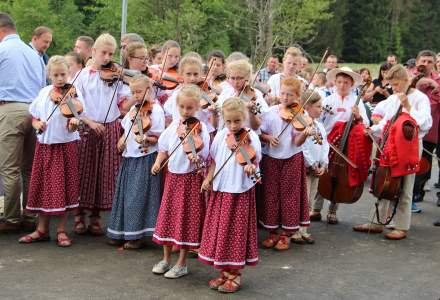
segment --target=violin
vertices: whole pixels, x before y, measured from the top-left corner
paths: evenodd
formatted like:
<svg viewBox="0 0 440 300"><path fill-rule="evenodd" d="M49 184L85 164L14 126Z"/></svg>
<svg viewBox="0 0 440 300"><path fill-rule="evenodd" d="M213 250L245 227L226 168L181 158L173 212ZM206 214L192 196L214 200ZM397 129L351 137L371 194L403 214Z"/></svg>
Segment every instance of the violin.
<svg viewBox="0 0 440 300"><path fill-rule="evenodd" d="M196 117L190 117L185 120L182 123L178 128L177 133L182 142L183 149L186 154L192 154L192 158L196 160L195 164L195 168L197 173L201 172L203 165L197 157L197 153L201 151L204 145L202 139L200 135L201 131L201 123Z"/></svg>
<svg viewBox="0 0 440 300"><path fill-rule="evenodd" d="M50 99L57 105L58 105L63 116L70 118L74 117L80 121L79 115L83 112L83 106L81 102L77 98L78 96L75 87L71 84L67 83L61 87L55 87L51 90L50 95Z"/></svg>
<svg viewBox="0 0 440 300"><path fill-rule="evenodd" d="M108 64L101 66L99 72L101 80L102 80L108 84L108 86L111 86L116 82L120 80L125 84L129 84L130 78L134 77L136 74L140 74L140 72L135 71L126 69L116 63L112 62L109 62Z"/></svg>
<svg viewBox="0 0 440 300"><path fill-rule="evenodd" d="M163 72L159 70L155 69L150 69L148 73L148 76L154 81L156 86L163 90L172 90L176 88L179 84L183 83L183 79L177 72L177 67L172 67L174 68L170 68L167 72Z"/></svg>
<svg viewBox="0 0 440 300"><path fill-rule="evenodd" d="M257 100L256 96L255 89L248 84L246 84L240 94L239 98L246 102L252 102L251 111L254 115L261 113L261 104L255 101Z"/></svg>
<svg viewBox="0 0 440 300"><path fill-rule="evenodd" d="M312 133L312 137L315 144L323 145L323 138L321 134L314 125L313 119L309 116L305 114L304 110L299 103L294 102L290 105L280 110L280 117L286 122L291 123L294 128L298 131L302 131L309 127L313 129Z"/></svg>
<svg viewBox="0 0 440 300"><path fill-rule="evenodd" d="M235 152L235 156L238 163L243 166L252 165L256 158L256 153L254 149L250 145L249 130L242 128L237 132L235 133L229 133L226 140L227 145L229 149L233 152ZM258 169L255 174L251 178L254 183L258 183L261 182L261 173Z"/></svg>
<svg viewBox="0 0 440 300"><path fill-rule="evenodd" d="M204 80L197 83L197 84L200 88L202 92L201 95L202 97L200 102L201 104L201 108L204 109L208 108L210 106L215 106L218 99L217 95L211 88L211 87L206 78Z"/></svg>
<svg viewBox="0 0 440 300"><path fill-rule="evenodd" d="M130 117L133 123L131 131L135 134L135 141L140 144L139 148L143 153L147 152L148 146L145 139L146 132L152 127L151 115L153 107L153 103L147 100L141 108L141 104L137 104L135 110L130 110Z"/></svg>

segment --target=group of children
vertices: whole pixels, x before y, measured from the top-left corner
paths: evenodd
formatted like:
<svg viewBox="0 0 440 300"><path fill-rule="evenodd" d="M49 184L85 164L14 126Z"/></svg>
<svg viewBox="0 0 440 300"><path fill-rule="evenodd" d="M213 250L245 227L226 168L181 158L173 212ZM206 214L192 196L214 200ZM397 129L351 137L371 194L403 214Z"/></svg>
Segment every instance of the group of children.
<svg viewBox="0 0 440 300"><path fill-rule="evenodd" d="M154 242L163 246L163 257L153 268L153 273L174 279L188 274L186 259L189 251L196 251L200 261L220 270L220 276L209 281L210 288L223 292L236 292L241 286L241 268L258 263L257 222L270 233L262 243L265 248L288 249L291 240L300 243L313 243L314 239L307 230L310 223L309 200L315 198L317 181L327 168L329 147L326 136L330 133L336 121L346 121L353 112L359 122L368 121L363 106L353 107L356 97L350 92L358 83L359 78L349 70L330 72L336 87L335 93L324 101L318 92L306 89L306 81L295 75L294 66L298 56L288 51L283 60L284 73L270 78L271 93L266 96L252 87L252 66L239 55L226 63L222 52L214 51L207 60L208 74L204 69L200 55L192 52L181 58L181 48L176 42L168 41L162 49L162 64L150 66L162 75L178 65L179 86L172 90L159 89L162 77L154 81L141 73L129 79L129 86L118 81L110 84L101 78L101 68L111 62L116 48L116 41L110 34L103 34L95 41L91 63L71 76L67 60L61 56L53 56L46 67L51 84L43 89L30 107L34 128L39 131L27 208L39 214L38 227L36 231L19 239L23 243L49 240L49 216L58 214L57 241L59 246L70 246L72 241L66 234L67 211L73 211L75 215L74 233L104 235L100 213L111 209L107 232L109 243L128 249L141 248L144 237L152 237ZM84 106L79 119L63 115L51 96L51 91L65 87L70 82L76 90L75 97ZM286 119L284 115L303 104L305 111L299 113L311 119L311 123L301 128L294 127L291 119ZM334 106L333 113L324 115L324 124L320 123L323 105ZM312 217L320 216L322 204L319 200L313 206ZM328 218L336 219L336 207L332 206ZM172 254L179 251L177 262L172 267ZM208 105L202 107L201 100L211 97ZM262 185L258 186L260 167L263 174ZM137 122L139 117L150 124L141 130L144 121ZM227 80L218 80L225 72Z"/></svg>

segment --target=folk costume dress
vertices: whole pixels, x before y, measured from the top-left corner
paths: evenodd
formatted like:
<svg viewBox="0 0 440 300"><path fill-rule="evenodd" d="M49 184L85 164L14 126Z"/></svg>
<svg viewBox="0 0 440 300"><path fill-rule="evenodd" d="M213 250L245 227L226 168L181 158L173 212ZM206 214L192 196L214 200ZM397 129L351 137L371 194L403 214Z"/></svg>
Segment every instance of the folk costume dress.
<svg viewBox="0 0 440 300"><path fill-rule="evenodd" d="M165 179L164 189L155 231L153 237L153 241L161 245L172 245L178 248L183 248L188 249L199 248L201 238L203 222L205 215L205 203L203 195L200 190L203 179L202 175L197 173L194 165L190 162L181 145L170 157L168 163L168 172ZM170 154L180 142L177 132L182 120L175 120L170 125L161 135L158 141L158 146L159 152L166 152ZM209 133L205 124L201 122L201 129L200 136L203 142L203 148L198 154L202 160L206 160L209 154Z"/></svg>
<svg viewBox="0 0 440 300"><path fill-rule="evenodd" d="M418 141L410 147L403 144L404 140L400 139L396 131L390 131L390 135L384 151L387 157L389 157L391 166L391 174L395 173L405 173L409 164L418 164L423 150L422 145L423 139L430 129L432 125L431 108L429 98L423 93L418 90L415 90L407 96L411 107L410 113L403 109L402 112L406 114L406 118L416 123L418 127ZM415 177L414 171L410 174L403 176L402 190L397 207L397 211L395 217L395 229L405 231L409 230L411 222L411 209L413 189ZM371 126L371 129L375 135L382 136L386 125L393 117L396 113L400 105L400 101L397 95L391 95L388 99L383 101L385 106L385 114L382 120L376 125ZM385 222L390 201L385 201L381 200L379 204L379 215L382 223ZM412 157L409 156L410 148L418 147L418 156ZM370 217L370 221L377 222L374 210Z"/></svg>
<svg viewBox="0 0 440 300"><path fill-rule="evenodd" d="M235 154L228 162L213 182L213 190L208 201L201 246L199 252L199 260L218 269L240 269L247 265L255 265L258 261L257 230L255 191L255 184L244 171L243 167L236 161ZM216 164L216 172L231 154L231 150L227 146L226 141L228 134L232 134L225 128L217 133L211 146L210 153ZM256 153L256 164L261 160L261 145L256 132L250 131L249 135L252 146Z"/></svg>
<svg viewBox="0 0 440 300"><path fill-rule="evenodd" d="M116 190L112 208L111 216L107 230L107 236L112 239L129 240L136 240L148 236L152 236L154 232L160 205L161 197L161 173L155 176L151 175L150 171L157 157L157 144L148 146L147 152L141 152L140 144L135 141L135 134L129 131L132 123L130 113L123 118L121 124L124 130L124 137L128 136L126 144L126 148L122 154L123 158L116 182ZM155 136L159 137L165 128L165 123L164 112L159 104L154 104L150 117L153 126L145 133L149 136ZM131 112L135 109L134 105L131 109Z"/></svg>
<svg viewBox="0 0 440 300"><path fill-rule="evenodd" d="M299 133L290 125L280 138L280 144L276 147L270 147L266 144L263 149L264 157L262 163L262 169L264 176L262 188L263 199L259 202L259 223L267 230L274 231L281 227L283 230L292 232L298 230L300 226L308 226L310 222L309 219L309 208L307 194L306 171L304 162L304 158L301 147L296 147L294 143L294 136ZM260 129L263 133L277 137L287 124L280 116L281 105L276 105L271 107L269 111L263 115Z"/></svg>
<svg viewBox="0 0 440 300"><path fill-rule="evenodd" d="M80 191L80 207L85 209L96 210L111 210L113 200L115 191L115 182L119 169L121 159L117 149L117 142L120 136L120 123L119 121L120 113L118 105L130 95L130 91L127 85L119 84L112 104L110 105L113 94L116 87L116 83L110 86L100 79L99 71L87 66L78 77L76 83L77 88L82 92L87 112L87 117L96 122L104 124L105 131L103 136L99 136L88 126L81 132L80 153L80 174L81 178Z"/></svg>
<svg viewBox="0 0 440 300"><path fill-rule="evenodd" d="M79 206L79 184L78 161L78 142L80 138L78 131L72 132L68 132L68 118L62 115L60 110L50 98L50 93L53 88L52 84L42 89L37 97L29 107L29 111L33 118L43 121L46 121L51 113L55 109L54 113L47 123L47 127L42 133L37 135L37 140L31 178L27 205L26 209L35 212L42 214L55 215L60 215ZM77 99L83 103L81 93L77 91L78 95Z"/></svg>

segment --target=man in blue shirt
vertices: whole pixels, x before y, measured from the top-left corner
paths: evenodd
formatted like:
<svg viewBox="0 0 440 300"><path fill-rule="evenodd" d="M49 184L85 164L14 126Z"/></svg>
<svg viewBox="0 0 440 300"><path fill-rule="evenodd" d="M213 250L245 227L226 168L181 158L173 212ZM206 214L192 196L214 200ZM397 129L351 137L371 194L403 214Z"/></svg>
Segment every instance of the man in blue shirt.
<svg viewBox="0 0 440 300"><path fill-rule="evenodd" d="M0 135L0 176L3 180L4 196L4 218L0 223L0 232L18 231L22 228L31 227L33 216L24 214L21 218L21 208L20 197L23 184L23 207L26 207L28 187L31 172L35 141L35 134L31 124L32 119L28 111L29 105L36 97L41 89L45 86L46 75L43 61L36 52L23 42L17 34L15 24L9 15L0 12Z"/></svg>
<svg viewBox="0 0 440 300"><path fill-rule="evenodd" d="M44 62L45 65L47 65L49 58L48 54L46 52L47 50L50 46L52 42L52 29L49 28L44 26L38 26L33 32L32 39L29 45L32 48L37 52Z"/></svg>

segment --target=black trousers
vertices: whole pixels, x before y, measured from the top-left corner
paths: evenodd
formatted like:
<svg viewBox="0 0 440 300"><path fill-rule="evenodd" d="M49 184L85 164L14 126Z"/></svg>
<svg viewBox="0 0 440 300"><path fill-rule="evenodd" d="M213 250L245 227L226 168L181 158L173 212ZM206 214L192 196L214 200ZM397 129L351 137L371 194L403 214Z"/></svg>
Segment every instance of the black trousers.
<svg viewBox="0 0 440 300"><path fill-rule="evenodd" d="M432 163L432 156L427 153L424 151L422 151L422 157L425 157L428 161L430 165L430 168L428 172L421 174L416 175L414 184L413 193L413 198L418 197L423 198L425 194L424 190L423 190L426 183L431 177ZM436 148L436 144L431 142L423 141L423 146L424 148L432 153Z"/></svg>

